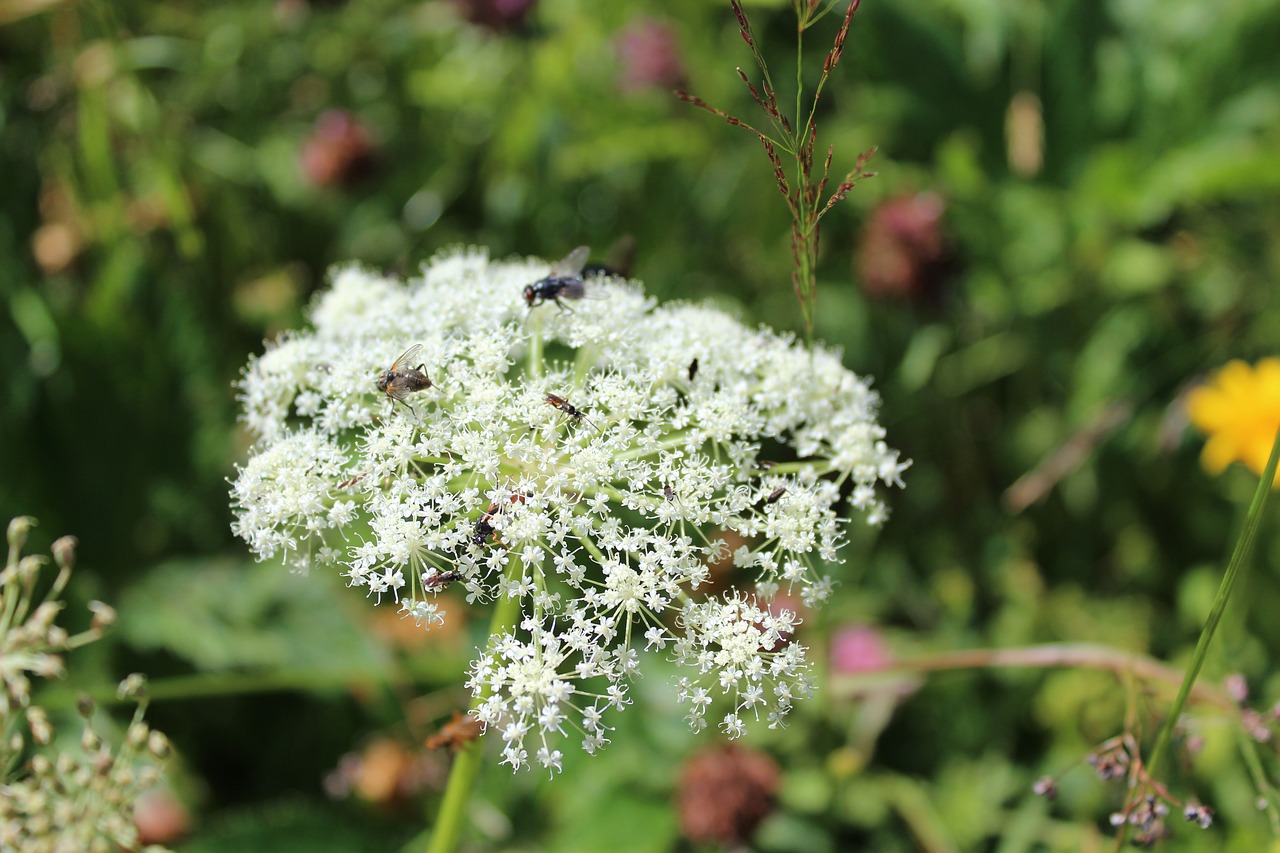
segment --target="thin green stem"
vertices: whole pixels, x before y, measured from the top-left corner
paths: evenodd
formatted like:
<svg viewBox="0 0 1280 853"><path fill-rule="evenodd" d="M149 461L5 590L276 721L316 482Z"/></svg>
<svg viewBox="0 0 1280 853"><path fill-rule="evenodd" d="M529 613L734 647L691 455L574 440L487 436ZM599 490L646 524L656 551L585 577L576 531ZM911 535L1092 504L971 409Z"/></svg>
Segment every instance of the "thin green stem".
<svg viewBox="0 0 1280 853"><path fill-rule="evenodd" d="M585 536L581 536L579 540L583 547L596 559L599 564L603 564L606 560L606 557L596 544L589 538Z"/></svg>
<svg viewBox="0 0 1280 853"><path fill-rule="evenodd" d="M798 20L797 31L796 68L796 99L794 116L797 123L803 113L803 52L802 48L804 31L805 29L803 20ZM808 124L796 128L792 136L792 145L794 150L797 154L807 137Z"/></svg>
<svg viewBox="0 0 1280 853"><path fill-rule="evenodd" d="M1273 835L1280 836L1280 798L1268 779L1257 751L1258 745L1242 727L1237 727L1237 736L1240 742L1240 750L1258 796L1267 803L1268 807L1264 809L1270 822Z"/></svg>
<svg viewBox="0 0 1280 853"><path fill-rule="evenodd" d="M1277 463L1280 458L1280 431L1277 431L1270 456L1250 506L1239 538L1200 636L1190 665L1187 670L1176 698L1163 724L1147 764L1148 774L1153 776L1164 754L1197 677L1207 656L1209 645L1229 601L1233 587L1242 569L1249 558L1266 503L1274 484Z"/></svg>
<svg viewBox="0 0 1280 853"><path fill-rule="evenodd" d="M766 471L770 474L781 473L794 473L813 469L819 477L836 469L832 465L831 460L825 459L815 459L813 460L802 460L775 464Z"/></svg>
<svg viewBox="0 0 1280 853"><path fill-rule="evenodd" d="M21 595L17 578L3 584L0 593L3 599L3 614L0 618L0 636L5 636L15 622L14 615ZM12 570L16 563L16 559L11 555L7 569Z"/></svg>
<svg viewBox="0 0 1280 853"><path fill-rule="evenodd" d="M812 346L813 340L813 315L814 303L813 294L816 287L813 264L814 246L814 238L811 232L801 233L803 243L798 253L799 259L799 297L806 334L806 343Z"/></svg>
<svg viewBox="0 0 1280 853"><path fill-rule="evenodd" d="M613 455L614 460L626 461L660 453L666 450L681 446L688 441L688 430L683 430L673 434L649 447L642 447L632 450L619 452Z"/></svg>
<svg viewBox="0 0 1280 853"><path fill-rule="evenodd" d="M593 344L579 348L575 358L573 378L573 386L575 390L582 387L586 377L595 365L599 355L597 346Z"/></svg>

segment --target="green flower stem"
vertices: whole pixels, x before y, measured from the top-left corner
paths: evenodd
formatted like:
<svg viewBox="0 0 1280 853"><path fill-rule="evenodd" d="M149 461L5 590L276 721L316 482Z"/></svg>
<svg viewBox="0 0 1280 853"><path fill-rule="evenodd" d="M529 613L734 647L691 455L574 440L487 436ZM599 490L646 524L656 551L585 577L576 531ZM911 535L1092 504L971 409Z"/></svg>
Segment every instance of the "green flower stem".
<svg viewBox="0 0 1280 853"><path fill-rule="evenodd" d="M836 470L828 459L813 459L811 460L801 460L792 462L778 463L769 468L765 473L796 473L809 470L814 471L819 477Z"/></svg>
<svg viewBox="0 0 1280 853"><path fill-rule="evenodd" d="M483 754L480 741L473 741L464 747L455 758L435 825L430 833L429 842L421 834L406 846L405 851L425 851L429 853L452 853L456 848L466 819L467 809L481 766ZM521 611L519 599L502 595L496 601L489 631L490 638L508 631L517 624ZM472 709L476 709L487 696L481 695L472 702Z"/></svg>
<svg viewBox="0 0 1280 853"><path fill-rule="evenodd" d="M15 614L20 598L20 594L17 582L6 581L0 589L0 600L3 606L3 613L0 617L0 636L7 635L12 625L16 624ZM11 557L9 569L16 564L16 560Z"/></svg>
<svg viewBox="0 0 1280 853"><path fill-rule="evenodd" d="M636 459L660 453L663 451L682 446L688 441L688 430L673 433L668 437L656 443L651 447L638 448L634 450L623 451L612 455L614 459L624 461Z"/></svg>
<svg viewBox="0 0 1280 853"><path fill-rule="evenodd" d="M1148 773L1153 777L1163 755L1166 751L1173 732L1208 653L1208 648L1230 598L1237 577L1248 560L1267 499L1273 487L1278 460L1280 460L1280 431L1277 431L1270 456L1252 501L1237 543L1202 631L1190 665L1185 674L1178 694L1165 720L1147 763Z"/></svg>
<svg viewBox="0 0 1280 853"><path fill-rule="evenodd" d="M529 347L526 360L526 370L528 375L536 379L541 378L544 373L543 342L541 317L535 313L529 318L528 325L532 328L529 337Z"/></svg>
<svg viewBox="0 0 1280 853"><path fill-rule="evenodd" d="M583 536L580 540L583 546L596 560L601 566L606 560L605 555L593 541L589 537Z"/></svg>
<svg viewBox="0 0 1280 853"><path fill-rule="evenodd" d="M574 389L581 388L588 374L598 361L598 347L594 345L588 345L579 349L576 355L574 363L573 384Z"/></svg>

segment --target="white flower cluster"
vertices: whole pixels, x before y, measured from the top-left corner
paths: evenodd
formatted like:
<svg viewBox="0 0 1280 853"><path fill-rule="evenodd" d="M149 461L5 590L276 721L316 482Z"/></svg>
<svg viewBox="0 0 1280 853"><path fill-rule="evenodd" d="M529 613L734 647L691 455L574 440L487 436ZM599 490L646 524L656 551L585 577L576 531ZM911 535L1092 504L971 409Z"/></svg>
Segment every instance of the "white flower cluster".
<svg viewBox="0 0 1280 853"><path fill-rule="evenodd" d="M714 698L729 700L720 727L736 737L747 714L777 723L808 684L804 649L791 640L796 617L769 606L780 589L817 605L832 587L819 568L836 560L842 538L841 497L874 525L887 518L879 486L899 485L907 463L885 444L875 416L879 398L830 351L807 349L769 330L748 328L715 308L680 303L656 308L635 283L591 277L570 304L527 305L522 291L551 272L542 260L490 261L482 250L457 250L430 261L421 277L405 284L354 268L340 269L311 312L313 331L285 337L250 362L241 385L246 421L259 443L234 483L235 529L261 560L280 555L295 569L334 568L378 599L390 598L422 625L443 621L434 595L450 583L464 584L469 604L493 601L521 614L498 630L471 670L481 720L501 732L508 764L527 766L526 738L536 736L535 762L556 769L562 759L553 742L570 726L590 752L607 742L603 710L625 706L639 644L673 653L692 673L680 686L699 728ZM754 594L707 595L712 565L751 574ZM432 386L388 384L392 367L428 376ZM412 364L396 361L412 345Z"/></svg>

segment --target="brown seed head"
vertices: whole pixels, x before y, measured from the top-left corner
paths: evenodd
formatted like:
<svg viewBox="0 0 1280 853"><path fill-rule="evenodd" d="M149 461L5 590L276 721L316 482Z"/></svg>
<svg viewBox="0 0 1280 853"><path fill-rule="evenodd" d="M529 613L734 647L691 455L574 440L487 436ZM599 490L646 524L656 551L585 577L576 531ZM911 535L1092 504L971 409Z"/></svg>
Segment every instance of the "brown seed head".
<svg viewBox="0 0 1280 853"><path fill-rule="evenodd" d="M729 744L696 754L686 765L679 784L678 802L682 831L690 841L732 844L744 842L773 810L775 797L780 781L780 772L772 758L760 751Z"/></svg>

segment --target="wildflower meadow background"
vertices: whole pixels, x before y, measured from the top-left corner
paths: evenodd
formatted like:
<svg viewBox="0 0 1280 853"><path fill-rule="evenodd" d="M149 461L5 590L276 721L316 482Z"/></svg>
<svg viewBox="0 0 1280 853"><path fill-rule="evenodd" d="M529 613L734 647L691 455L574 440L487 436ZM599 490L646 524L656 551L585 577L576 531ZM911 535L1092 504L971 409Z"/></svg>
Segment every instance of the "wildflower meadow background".
<svg viewBox="0 0 1280 853"><path fill-rule="evenodd" d="M863 0L816 109L818 162L833 145L830 190L874 148L863 179L822 218L811 356L793 284L792 221L760 142L675 95L677 89L753 124L765 122L736 67L760 90L761 78L729 2L558 0L286 0L211 4L0 0L0 521L22 516L0 584L6 815L21 812L33 838L76 810L29 816L83 788L132 799L139 841L189 851L419 849L436 824L454 756L480 755L459 850L1080 850L1114 846L1113 815L1147 815L1165 850L1272 850L1280 834L1274 737L1280 689L1280 541L1270 503L1167 754L1143 776L1243 525L1280 418L1280 3L1105 0L1009 4ZM598 645L599 708L554 686L521 705L512 665L578 620L577 653ZM742 7L785 113L795 115L796 21L790 2L755 0ZM607 269L578 304L527 306L521 292L579 244ZM780 662L765 702L749 668L681 682L726 648L731 627ZM394 403L373 382L413 343L434 386ZM810 94L848 4L841 2L805 35L798 66ZM483 659L495 603L514 590L540 615ZM510 571L539 542L585 606ZM469 682L504 694L480 714L492 730L474 743ZM700 688L729 692L753 714L710 710L699 727ZM434 527L426 545L403 522L409 495ZM435 556L398 580L394 568L417 549ZM644 455L663 441L688 451L679 461ZM619 555L643 550L678 576L641 563ZM119 838L122 808L95 811ZM503 469L495 441L529 463ZM746 600L762 577L773 604ZM1152 800L1125 802L1133 779Z"/></svg>

